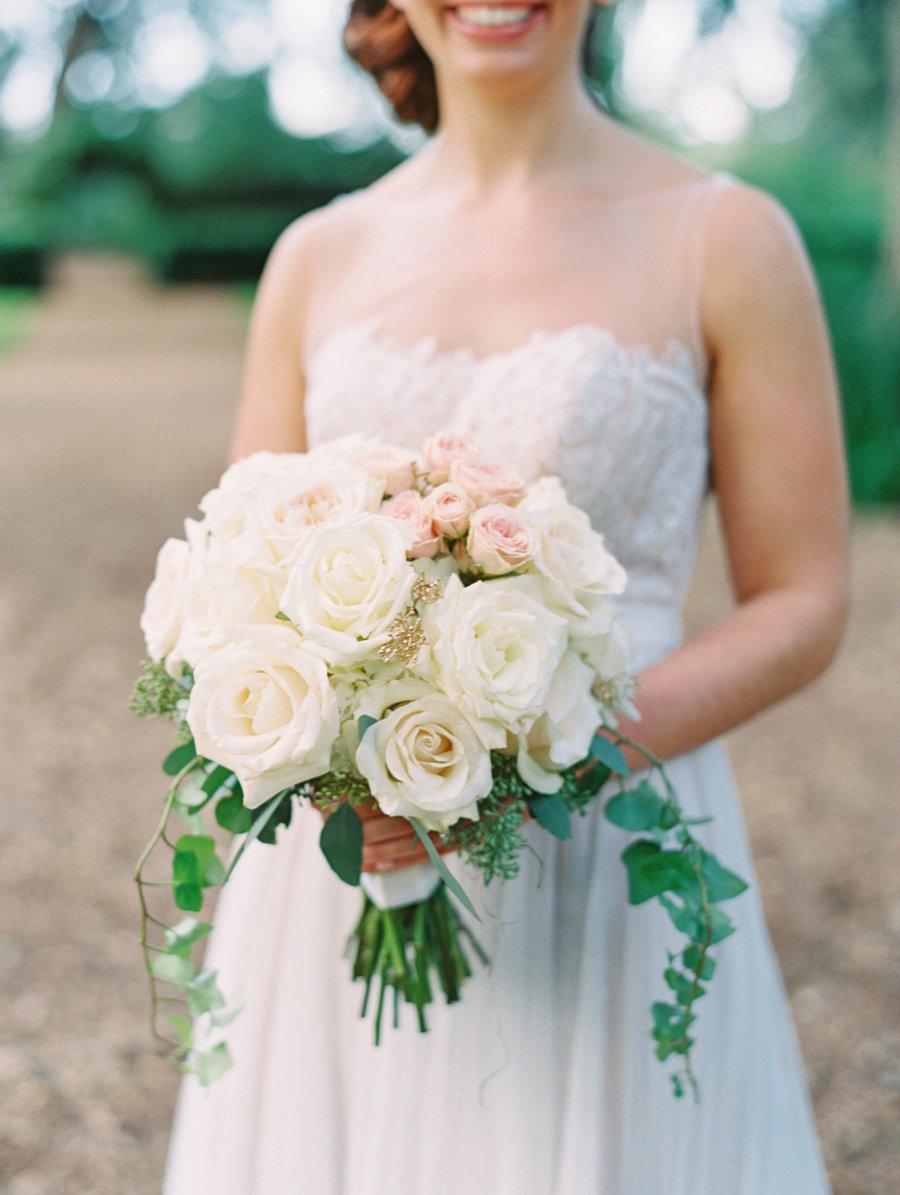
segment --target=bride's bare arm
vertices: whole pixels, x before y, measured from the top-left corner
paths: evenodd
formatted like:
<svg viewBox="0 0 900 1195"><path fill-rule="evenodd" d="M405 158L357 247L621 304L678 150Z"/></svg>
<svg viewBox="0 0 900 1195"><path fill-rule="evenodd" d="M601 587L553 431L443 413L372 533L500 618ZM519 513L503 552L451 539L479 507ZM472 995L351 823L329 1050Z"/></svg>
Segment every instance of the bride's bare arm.
<svg viewBox="0 0 900 1195"><path fill-rule="evenodd" d="M241 395L229 459L234 460L259 450L284 451L304 451L306 447L304 415L304 380L300 365L300 346L306 315L309 247L311 219L304 216L285 229L271 250L256 293L245 351Z"/></svg>
<svg viewBox="0 0 900 1195"><path fill-rule="evenodd" d="M848 580L848 503L837 386L830 345L817 287L797 227L777 200L753 187L733 188L721 198L709 230L703 304L705 333L714 358L710 400L710 436L714 481L737 609L641 674L636 703L643 720L622 725L624 731L664 758L681 754L730 729L810 682L829 664L839 644L846 615ZM639 767L641 758L629 751L629 763Z"/></svg>

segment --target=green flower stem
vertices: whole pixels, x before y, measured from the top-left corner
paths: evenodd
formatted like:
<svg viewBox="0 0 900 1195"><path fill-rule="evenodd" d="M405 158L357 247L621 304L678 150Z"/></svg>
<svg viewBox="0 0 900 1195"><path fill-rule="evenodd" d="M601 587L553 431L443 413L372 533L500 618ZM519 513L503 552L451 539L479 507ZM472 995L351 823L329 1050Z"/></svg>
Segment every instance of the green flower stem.
<svg viewBox="0 0 900 1195"><path fill-rule="evenodd" d="M487 958L456 909L443 882L427 900L395 909L380 909L366 896L361 914L348 940L348 951L353 953L352 978L363 981L365 988L360 1015L365 1017L370 1007L373 987L378 984L377 1000L374 1015L374 1036L376 1045L380 1043L385 1003L389 995L392 1001L394 1026L398 1024L401 1003L413 1004L420 1032L427 1032L426 1006L433 1002L432 975L436 977L446 1001L451 1004L460 998L460 984L473 973L462 944L463 937L470 944L481 961L487 964Z"/></svg>

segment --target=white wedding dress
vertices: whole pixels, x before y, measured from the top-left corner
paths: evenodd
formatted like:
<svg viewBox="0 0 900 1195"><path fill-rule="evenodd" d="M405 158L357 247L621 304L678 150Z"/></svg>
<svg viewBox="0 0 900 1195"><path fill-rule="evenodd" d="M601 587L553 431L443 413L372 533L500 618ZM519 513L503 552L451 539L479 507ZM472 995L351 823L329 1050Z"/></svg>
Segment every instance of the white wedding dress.
<svg viewBox="0 0 900 1195"><path fill-rule="evenodd" d="M488 888L450 856L483 918L476 930L492 962L467 983L461 1004L431 1008L429 1034L420 1035L410 1014L376 1049L342 951L361 899L330 872L318 849L319 817L305 810L275 848L257 845L247 852L221 900L208 958L228 994L242 994L246 1007L227 1031L236 1066L208 1091L184 1080L169 1155L164 1195L829 1195L807 1085L783 982L764 919L739 801L723 743L719 739L668 763L686 812L715 818L697 832L723 863L749 880L752 888L726 905L738 931L715 948L718 972L697 1008L695 1063L702 1101L674 1100L666 1066L654 1058L649 1005L668 994L662 979L667 949L682 944L656 902L629 907L621 852L631 837L604 820L598 800L562 844L529 823L520 877ZM697 294L705 218L717 194L738 182L722 172L678 191L651 209L636 202L626 219L647 222L643 236L615 240L647 251L647 267L628 270L631 292L657 270L652 320L620 291L604 320L536 331L519 347L485 356L440 346L435 336L406 345L365 316L336 323L308 361L307 417L311 445L353 430L416 447L434 429L454 427L527 477L556 473L630 572L623 608L640 669L680 643L680 608L689 578L708 481L707 399ZM655 250L650 224L671 220Z"/></svg>

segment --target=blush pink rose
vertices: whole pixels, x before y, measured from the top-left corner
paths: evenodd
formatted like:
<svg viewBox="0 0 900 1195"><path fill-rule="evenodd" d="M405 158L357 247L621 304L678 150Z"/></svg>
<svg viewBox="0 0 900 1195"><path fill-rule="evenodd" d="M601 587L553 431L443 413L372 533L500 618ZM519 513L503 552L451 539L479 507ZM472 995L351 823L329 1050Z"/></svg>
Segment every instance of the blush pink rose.
<svg viewBox="0 0 900 1195"><path fill-rule="evenodd" d="M482 507L473 514L466 543L467 552L471 560L488 575L497 576L509 573L523 566L533 557L535 546L535 537L530 527L513 508L499 503Z"/></svg>
<svg viewBox="0 0 900 1195"><path fill-rule="evenodd" d="M358 463L369 475L383 481L385 490L388 495L397 495L413 487L415 480L415 454L409 451L389 445L376 445L368 446L361 454Z"/></svg>
<svg viewBox="0 0 900 1195"><path fill-rule="evenodd" d="M425 508L438 532L452 538L458 538L465 535L469 525L470 517L475 508L475 503L461 487L448 482L437 486L425 499Z"/></svg>
<svg viewBox="0 0 900 1195"><path fill-rule="evenodd" d="M465 459L476 459L480 455L478 445L468 438L453 432L443 431L425 441L423 453L430 482L435 486L448 481L451 464L455 461Z"/></svg>
<svg viewBox="0 0 900 1195"><path fill-rule="evenodd" d="M426 510L422 498L415 490L405 490L383 504L380 509L380 514L397 520L406 525L412 532L415 538L411 546L407 551L407 558L431 557L436 554L440 545L440 538Z"/></svg>
<svg viewBox="0 0 900 1195"><path fill-rule="evenodd" d="M515 503L522 495L526 486L522 479L495 462L475 460L457 460L450 464L450 481L464 490L479 507L494 503Z"/></svg>

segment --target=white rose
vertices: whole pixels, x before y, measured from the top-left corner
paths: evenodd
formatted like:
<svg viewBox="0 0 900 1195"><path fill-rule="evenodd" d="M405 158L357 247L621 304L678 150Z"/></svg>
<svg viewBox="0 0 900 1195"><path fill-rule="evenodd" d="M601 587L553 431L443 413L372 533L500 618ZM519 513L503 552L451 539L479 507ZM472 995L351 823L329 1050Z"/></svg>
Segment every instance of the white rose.
<svg viewBox="0 0 900 1195"><path fill-rule="evenodd" d="M190 548L187 542L181 539L169 538L162 546L158 554L154 579L147 592L140 623L150 659L157 663L165 659L174 648L182 629L185 588L190 562Z"/></svg>
<svg viewBox="0 0 900 1195"><path fill-rule="evenodd" d="M298 545L295 555L288 561L288 579L280 607L332 665L345 664L375 650L389 640L385 630L404 608L411 604L411 591L417 575L405 556L413 538L410 530L397 520L367 514L348 524L314 527Z"/></svg>
<svg viewBox="0 0 900 1195"><path fill-rule="evenodd" d="M246 636L249 626L275 626L280 597L281 579L275 569L250 568L238 561L225 546L213 538L203 546L198 536L192 555L189 572L185 583L182 626L175 653L193 668L209 655Z"/></svg>
<svg viewBox="0 0 900 1195"><path fill-rule="evenodd" d="M573 622L573 633L590 632L606 617L609 596L622 593L626 582L626 572L604 545L604 537L592 528L588 516L568 502L558 477L548 476L531 485L516 509L520 515L528 520L535 532L537 541L533 569L542 577L545 597L548 603Z"/></svg>
<svg viewBox="0 0 900 1195"><path fill-rule="evenodd" d="M558 791L560 780L555 773L584 759L588 754L592 738L601 724L600 709L591 689L595 678L594 670L570 650L563 657L553 677L547 697L546 709L526 733L519 736L518 769L524 781L541 793Z"/></svg>
<svg viewBox="0 0 900 1195"><path fill-rule="evenodd" d="M350 521L360 514L377 511L383 495L383 483L351 463L309 467L271 479L243 497L245 531L236 547L249 563L283 562L312 528L323 524Z"/></svg>
<svg viewBox="0 0 900 1195"><path fill-rule="evenodd" d="M581 655L594 673L592 688L598 703L601 716L605 724L616 725L616 714L622 714L631 719L640 720L640 713L632 702L635 684L631 668L631 647L627 629L617 613L610 621L604 631L585 637L576 637L571 640L571 647Z"/></svg>
<svg viewBox="0 0 900 1195"><path fill-rule="evenodd" d="M488 795L493 784L490 755L461 711L443 695L423 686L401 682L400 686L384 686L385 700L391 703L418 691L421 695L397 704L365 731L356 753L356 763L383 811L390 816L416 817L429 830L444 831L461 818L478 819L478 800Z"/></svg>
<svg viewBox="0 0 900 1195"><path fill-rule="evenodd" d="M273 479L302 471L307 461L307 454L260 451L232 463L222 476L217 486L201 499L199 507L206 517L206 528L224 540L235 539L244 532L246 525L246 496Z"/></svg>
<svg viewBox="0 0 900 1195"><path fill-rule="evenodd" d="M255 808L283 789L329 771L331 750L339 730L337 703L323 661L306 648L294 631L277 626L255 629L252 636L206 659L197 669L187 711L187 721L200 754L234 771L242 784L245 806Z"/></svg>
<svg viewBox="0 0 900 1195"><path fill-rule="evenodd" d="M458 577L451 576L440 601L427 608L423 617L442 689L467 715L488 748L506 746L506 731L524 732L543 711L550 682L568 643L566 621L542 604L538 580L526 576L476 582L464 588Z"/></svg>

